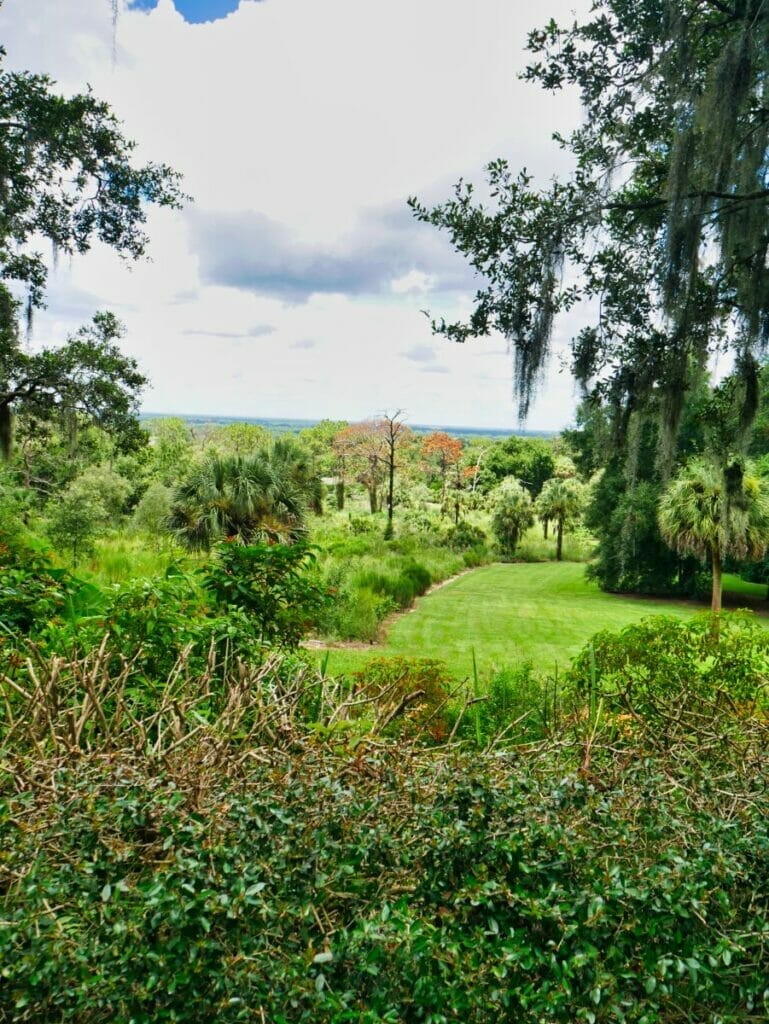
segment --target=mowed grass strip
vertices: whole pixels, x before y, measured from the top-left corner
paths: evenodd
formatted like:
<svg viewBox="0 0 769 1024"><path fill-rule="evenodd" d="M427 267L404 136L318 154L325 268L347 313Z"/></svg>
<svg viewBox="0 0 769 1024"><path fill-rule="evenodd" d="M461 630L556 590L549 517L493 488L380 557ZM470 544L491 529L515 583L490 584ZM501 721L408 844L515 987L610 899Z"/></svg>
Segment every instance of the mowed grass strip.
<svg viewBox="0 0 769 1024"><path fill-rule="evenodd" d="M548 562L488 565L458 578L417 601L415 608L399 617L390 625L385 642L365 650L333 649L328 653L327 672L333 676L362 667L370 657L397 655L439 658L445 660L456 678L469 677L472 671L472 650L474 646L479 668L486 678L497 667L529 661L541 672L563 671L592 635L605 628L618 629L652 615L663 614L688 617L704 608L688 603L621 596L603 593L595 583L585 579L585 564Z"/></svg>

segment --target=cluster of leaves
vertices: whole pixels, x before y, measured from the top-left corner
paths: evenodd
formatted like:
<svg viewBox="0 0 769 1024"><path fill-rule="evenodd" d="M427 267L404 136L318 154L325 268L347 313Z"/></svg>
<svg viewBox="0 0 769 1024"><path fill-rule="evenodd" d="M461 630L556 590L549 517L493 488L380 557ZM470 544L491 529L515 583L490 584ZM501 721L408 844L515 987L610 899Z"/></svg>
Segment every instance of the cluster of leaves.
<svg viewBox="0 0 769 1024"><path fill-rule="evenodd" d="M22 281L29 290L30 304L41 305L47 274L41 255L25 248L39 234L49 239L57 249L65 253L86 252L96 238L126 257L139 258L146 252L146 202L178 208L185 198L180 189L180 176L163 164L132 165L134 144L123 136L119 122L108 105L88 92L68 98L55 94L51 78L26 72L11 72L0 66L0 117L3 127L0 150L4 181L2 193L3 222L0 237L0 279ZM0 49L0 65L6 53Z"/></svg>
<svg viewBox="0 0 769 1024"><path fill-rule="evenodd" d="M512 558L519 542L525 532L534 523L534 515L532 499L529 491L512 476L502 482L495 492L495 503L491 524L503 558Z"/></svg>
<svg viewBox="0 0 769 1024"><path fill-rule="evenodd" d="M321 621L330 596L311 572L315 562L315 553L305 544L243 546L231 543L220 546L217 559L204 574L204 584L223 614L228 615L234 609L245 613L263 643L278 643L285 646L296 646L301 638Z"/></svg>
<svg viewBox="0 0 769 1024"><path fill-rule="evenodd" d="M446 541L453 550L464 551L483 546L487 540L487 535L482 529L466 521L463 521L448 530L446 534Z"/></svg>
<svg viewBox="0 0 769 1024"><path fill-rule="evenodd" d="M650 757L631 747L593 752L600 786L580 777L561 749L546 750L526 762L492 755L428 754L402 744L342 757L312 744L289 759L269 751L208 776L202 792L199 775L126 758L116 765L100 758L36 773L46 783L18 793L7 787L0 802L2 916L0 1014L16 1021L132 1020L140 1024L266 1020L289 1022L488 1021L490 1016L524 1022L718 1020L747 1023L769 1013L766 949L769 833L765 762L750 760L750 772L733 774L724 792L715 761L704 764L680 751Z"/></svg>
<svg viewBox="0 0 769 1024"><path fill-rule="evenodd" d="M688 621L662 616L650 617L617 633L601 631L573 662L570 674L572 681L582 690L596 689L613 708L648 717L663 714L671 697L719 701L751 711L756 705L765 706L769 681L769 633L748 612L721 614L716 620L705 614Z"/></svg>

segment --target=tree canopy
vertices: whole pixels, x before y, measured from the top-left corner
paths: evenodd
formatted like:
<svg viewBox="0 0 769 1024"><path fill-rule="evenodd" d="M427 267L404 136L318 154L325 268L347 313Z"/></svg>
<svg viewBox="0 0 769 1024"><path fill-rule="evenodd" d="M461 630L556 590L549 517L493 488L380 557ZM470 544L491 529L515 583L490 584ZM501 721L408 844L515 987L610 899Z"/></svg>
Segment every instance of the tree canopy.
<svg viewBox="0 0 769 1024"><path fill-rule="evenodd" d="M41 237L51 242L55 252L85 253L96 239L104 242L124 257L137 258L144 254L148 240L144 230L147 203L177 207L187 198L180 189L180 175L165 164L150 163L136 167L132 161L134 143L124 137L122 126L107 104L94 96L90 91L67 98L55 93L55 84L47 75L8 71L3 65L5 50L0 46L0 281L20 283L26 291L28 312L43 303L48 270L43 255L33 247Z"/></svg>
<svg viewBox="0 0 769 1024"><path fill-rule="evenodd" d="M489 201L478 200L472 183L459 182L452 199L432 210L411 199L416 216L442 229L483 278L473 312L465 323L434 322L435 329L458 342L498 330L510 340L515 358L515 385L520 413L525 415L546 363L555 317L583 302L594 312L594 321L573 339L572 372L585 389L611 404L621 426L636 409L651 410L660 415L668 448L677 428L687 393L714 351L732 348L742 372L754 374L753 354L769 339L769 186L769 119L766 115L769 74L769 9L763 0L596 0L587 19L564 29L553 22L529 35L528 47L534 57L523 76L553 92L571 85L579 90L585 114L583 125L558 142L575 157L573 175L539 189L527 172L514 173L503 159L487 167Z"/></svg>
<svg viewBox="0 0 769 1024"><path fill-rule="evenodd" d="M666 540L681 553L689 553L711 562L713 577L711 608L715 613L721 610L722 573L724 559L728 554L738 558L759 559L769 546L769 496L761 480L751 473L741 474L738 492L727 486L721 469L706 460L695 460L671 483L660 504L659 521L661 531Z"/></svg>
<svg viewBox="0 0 769 1024"><path fill-rule="evenodd" d="M70 430L76 430L78 419L84 417L117 435L127 447L138 439L138 400L146 379L139 371L135 360L122 354L116 343L124 334L124 327L111 312L96 313L91 323L82 327L59 348L28 353L19 346L17 338L9 328L0 339L0 455L7 458L11 447L12 415L20 411L33 420L47 422L58 420ZM12 301L6 289L0 284L0 305Z"/></svg>

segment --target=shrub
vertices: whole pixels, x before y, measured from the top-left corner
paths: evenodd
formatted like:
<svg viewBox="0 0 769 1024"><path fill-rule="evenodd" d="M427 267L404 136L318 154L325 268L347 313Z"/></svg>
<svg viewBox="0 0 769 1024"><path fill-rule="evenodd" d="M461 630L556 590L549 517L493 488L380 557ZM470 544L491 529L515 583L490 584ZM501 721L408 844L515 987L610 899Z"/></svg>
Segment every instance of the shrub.
<svg viewBox="0 0 769 1024"><path fill-rule="evenodd" d="M489 559L489 553L487 548L483 545L478 545L465 550L462 555L464 566L468 568L476 568L488 563Z"/></svg>
<svg viewBox="0 0 769 1024"><path fill-rule="evenodd" d="M446 533L446 541L450 548L459 551L463 551L485 545L487 538L486 533L481 529L466 521L463 521L458 524L450 528Z"/></svg>
<svg viewBox="0 0 769 1024"><path fill-rule="evenodd" d="M356 587L365 588L377 593L391 598L397 608L407 608L412 604L416 597L424 593L429 587L431 583L430 573L422 566L415 562L406 562L397 574L390 575L372 570L362 571L355 576L353 581Z"/></svg>
<svg viewBox="0 0 769 1024"><path fill-rule="evenodd" d="M545 705L546 691L543 681L534 673L531 663L527 662L519 666L508 666L497 670L491 678L487 691L487 699L479 705L482 736L486 740L502 734L508 739L515 742L526 742L543 737L547 718Z"/></svg>
<svg viewBox="0 0 769 1024"><path fill-rule="evenodd" d="M375 658L368 661L364 667L351 675L356 688L380 687L382 694L379 705L386 701L389 708L393 710L403 704L404 709L408 706L408 713L405 718L398 717L396 725L398 731L403 732L405 723L412 727L421 725L428 721L432 728L430 734L434 738L443 738L446 730L446 718L438 713L447 703L451 679L446 664L438 659L393 656Z"/></svg>
<svg viewBox="0 0 769 1024"><path fill-rule="evenodd" d="M722 613L717 621L709 615L701 615L687 621L663 616L651 617L617 632L599 632L573 662L569 678L584 692L594 686L614 708L655 716L670 697L678 699L691 695L710 700L720 699L742 702L764 701L769 675L769 634L749 612Z"/></svg>
<svg viewBox="0 0 769 1024"><path fill-rule="evenodd" d="M220 608L227 613L233 608L241 609L253 623L262 642L295 648L302 636L321 622L329 595L312 575L315 559L315 553L300 541L292 545L260 544L245 546L234 543L219 544L217 560L203 573L204 586Z"/></svg>
<svg viewBox="0 0 769 1024"><path fill-rule="evenodd" d="M769 884L769 802L765 763L757 759L758 780L729 767L728 786L707 766L626 753L606 765L600 789L580 778L561 750L524 761L477 753L416 756L407 745L337 756L312 744L287 759L261 755L204 773L196 761L150 765L134 760L82 759L68 768L40 763L34 784L18 793L9 778L0 806L0 835L6 879L0 935L0 1018L22 1024L124 1024L215 1024L265 1020L294 1024L518 1021L522 1024L586 1022L759 1021L769 1016L765 899Z"/></svg>
<svg viewBox="0 0 769 1024"><path fill-rule="evenodd" d="M382 620L395 608L392 598L382 595L362 586L358 586L353 590L340 593L329 607L323 626L324 631L345 640L360 640L373 643L378 639Z"/></svg>
<svg viewBox="0 0 769 1024"><path fill-rule="evenodd" d="M379 524L378 520L372 516L361 516L350 513L349 518L349 530L354 535L368 534L378 532Z"/></svg>

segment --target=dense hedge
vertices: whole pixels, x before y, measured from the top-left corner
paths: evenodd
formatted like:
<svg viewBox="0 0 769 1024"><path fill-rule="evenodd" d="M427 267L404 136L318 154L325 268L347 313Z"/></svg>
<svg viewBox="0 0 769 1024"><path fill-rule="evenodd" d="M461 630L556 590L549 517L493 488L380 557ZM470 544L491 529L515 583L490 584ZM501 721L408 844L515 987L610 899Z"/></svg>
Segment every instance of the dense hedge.
<svg viewBox="0 0 769 1024"><path fill-rule="evenodd" d="M769 1015L769 805L765 774L753 769L725 784L691 749L652 758L614 744L592 752L590 772L573 772L561 746L527 755L420 753L402 746L343 757L306 743L291 754L263 751L229 773L207 774L192 754L159 770L129 758L85 758L68 768L31 767L22 794L7 788L0 806L0 1019L22 1022L275 1022L597 1022L758 1021Z"/></svg>

